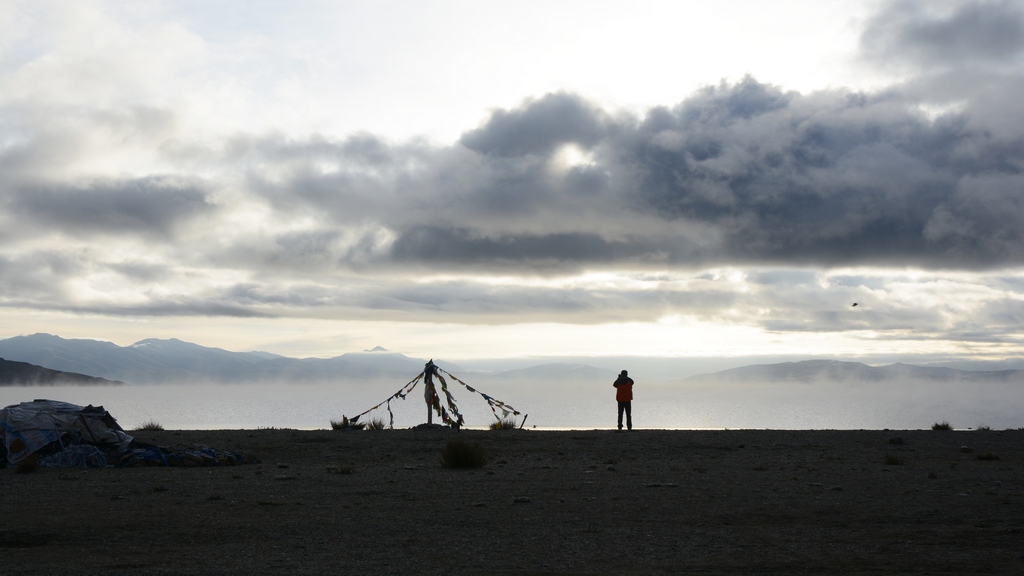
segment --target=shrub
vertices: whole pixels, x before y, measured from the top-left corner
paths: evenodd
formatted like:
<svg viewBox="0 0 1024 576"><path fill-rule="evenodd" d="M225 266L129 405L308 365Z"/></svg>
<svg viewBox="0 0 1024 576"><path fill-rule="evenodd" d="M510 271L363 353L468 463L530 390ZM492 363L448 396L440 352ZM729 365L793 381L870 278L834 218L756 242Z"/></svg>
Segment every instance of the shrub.
<svg viewBox="0 0 1024 576"><path fill-rule="evenodd" d="M496 421L491 423L489 427L492 430L509 430L518 428L515 417L514 415L501 418Z"/></svg>
<svg viewBox="0 0 1024 576"><path fill-rule="evenodd" d="M931 430L944 431L948 431L952 430L952 426L946 421L941 422L943 423L934 423Z"/></svg>
<svg viewBox="0 0 1024 576"><path fill-rule="evenodd" d="M446 468L479 468L484 466L487 461L487 456L483 448L477 443L470 443L461 439L452 439L447 442L441 454L441 464Z"/></svg>
<svg viewBox="0 0 1024 576"><path fill-rule="evenodd" d="M903 464L902 460L891 454L887 454L884 459L884 465L901 465Z"/></svg>
<svg viewBox="0 0 1024 576"><path fill-rule="evenodd" d="M388 428L388 424L383 416L375 416L368 420L365 425L365 430L384 430Z"/></svg>
<svg viewBox="0 0 1024 576"><path fill-rule="evenodd" d="M164 427L156 421L150 420L138 426L133 429L133 431L164 431Z"/></svg>
<svg viewBox="0 0 1024 576"><path fill-rule="evenodd" d="M979 431L991 431L991 427L987 425L983 424L982 424L977 427L978 432Z"/></svg>

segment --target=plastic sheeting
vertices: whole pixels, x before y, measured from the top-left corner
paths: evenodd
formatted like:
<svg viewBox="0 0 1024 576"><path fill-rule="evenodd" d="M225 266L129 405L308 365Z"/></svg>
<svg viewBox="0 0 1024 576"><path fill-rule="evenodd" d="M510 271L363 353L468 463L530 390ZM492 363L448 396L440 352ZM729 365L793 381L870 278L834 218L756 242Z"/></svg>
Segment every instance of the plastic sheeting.
<svg viewBox="0 0 1024 576"><path fill-rule="evenodd" d="M0 411L0 438L7 451L7 459L12 464L16 464L53 442L59 442L69 432L79 435L84 443L110 445L126 449L134 439L125 432L102 406L96 407L90 405L85 407L59 401L42 399L9 406Z"/></svg>
<svg viewBox="0 0 1024 576"><path fill-rule="evenodd" d="M39 460L39 465L44 467L59 468L102 468L108 466L107 455L95 446L86 445L69 446L58 452L49 455Z"/></svg>

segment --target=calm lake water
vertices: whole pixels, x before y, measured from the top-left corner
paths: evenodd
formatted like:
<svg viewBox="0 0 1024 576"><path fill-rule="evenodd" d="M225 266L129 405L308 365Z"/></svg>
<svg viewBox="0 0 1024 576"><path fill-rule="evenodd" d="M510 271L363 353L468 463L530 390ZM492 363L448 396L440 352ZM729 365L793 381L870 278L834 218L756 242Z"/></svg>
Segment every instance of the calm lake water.
<svg viewBox="0 0 1024 576"><path fill-rule="evenodd" d="M752 428L765 429L929 429L933 423L947 421L957 428L975 428L984 424L994 429L1024 428L1024 390L1019 383L968 387L933 383L923 387L783 386L752 386L741 389L689 389L679 386L637 387L633 410L635 428L690 429ZM0 387L0 407L40 398L104 406L126 430L152 420L169 429L253 429L263 427L310 429L330 428L330 421L354 416L382 401L402 387L394 384L168 385L100 387ZM484 390L529 415L525 427L543 429L607 429L615 426L614 390L610 386L574 384L520 386L513 383ZM485 427L495 419L483 398L457 386L452 391L469 427ZM391 402L396 428L406 428L427 421L420 387L405 399Z"/></svg>

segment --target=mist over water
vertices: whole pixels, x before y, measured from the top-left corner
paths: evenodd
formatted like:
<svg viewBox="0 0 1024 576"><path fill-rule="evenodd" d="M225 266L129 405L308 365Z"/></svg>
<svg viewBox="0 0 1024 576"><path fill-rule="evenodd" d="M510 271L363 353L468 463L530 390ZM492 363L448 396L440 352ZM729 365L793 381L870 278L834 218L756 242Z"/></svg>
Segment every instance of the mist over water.
<svg viewBox="0 0 1024 576"><path fill-rule="evenodd" d="M971 384L948 382L892 383L817 383L799 384L760 384L700 386L675 385L636 386L633 414L635 428L700 429L743 428L793 429L921 429L946 420L956 428L974 428L983 425L996 429L1024 427L1024 387L1018 382ZM404 382L357 382L322 384L266 384L244 385L186 384L91 387L82 386L0 387L0 407L40 398L104 406L126 430L152 420L169 429L253 429L263 427L310 429L330 428L330 421L354 416L381 403L403 387ZM526 428L551 429L598 429L615 427L616 407L611 383L502 382L470 385L529 415ZM495 419L484 398L451 381L448 386L469 427L486 427ZM395 428L406 428L427 421L421 384L404 400L391 400ZM364 417L389 417L384 406Z"/></svg>

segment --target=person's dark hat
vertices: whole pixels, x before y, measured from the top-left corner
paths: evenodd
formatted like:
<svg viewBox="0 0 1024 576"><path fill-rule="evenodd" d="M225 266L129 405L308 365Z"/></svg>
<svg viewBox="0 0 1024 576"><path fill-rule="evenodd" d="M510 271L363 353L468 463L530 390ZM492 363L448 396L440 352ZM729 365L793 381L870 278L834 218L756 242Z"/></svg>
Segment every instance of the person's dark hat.
<svg viewBox="0 0 1024 576"><path fill-rule="evenodd" d="M620 375L623 376L629 375L628 374L627 370L622 370Z"/></svg>

